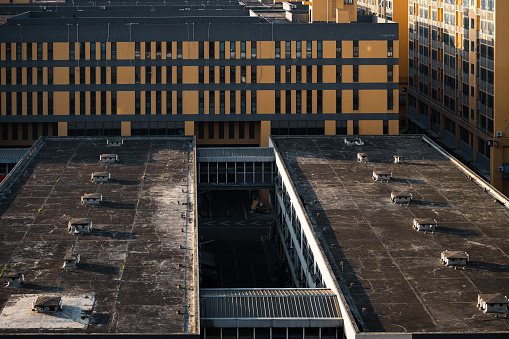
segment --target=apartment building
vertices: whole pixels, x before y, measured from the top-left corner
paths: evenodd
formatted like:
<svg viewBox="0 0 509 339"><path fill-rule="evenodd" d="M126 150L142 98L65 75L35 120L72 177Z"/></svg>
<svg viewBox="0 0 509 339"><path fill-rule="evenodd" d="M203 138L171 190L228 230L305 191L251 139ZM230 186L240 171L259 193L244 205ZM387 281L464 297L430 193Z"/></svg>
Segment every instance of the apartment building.
<svg viewBox="0 0 509 339"><path fill-rule="evenodd" d="M26 4L0 5L0 12L9 14L5 24L0 25L1 92L0 97L1 144L10 146L29 145L40 136L161 135L196 135L198 145L267 145L269 135L398 134L398 104L399 54L398 25L393 22L356 14L354 2L346 0L335 8L334 17L317 16L324 8L320 2L266 4L258 2L203 1L199 0L143 3L125 1L93 2L75 0L67 3L36 5Z"/></svg>
<svg viewBox="0 0 509 339"><path fill-rule="evenodd" d="M507 45L502 37L506 30L509 2L492 0L471 0L415 1L411 0L408 4L409 16L409 74L408 119L412 127L419 131L426 131L433 137L450 149L460 158L475 168L497 188L509 195L509 161L509 149L507 125L509 100L506 94L508 85L507 78ZM494 37L500 35L498 40Z"/></svg>
<svg viewBox="0 0 509 339"><path fill-rule="evenodd" d="M408 15L407 10L408 0L358 0L357 5L359 12L364 15L374 15L378 17L393 21L398 23L399 27L400 46L399 61L400 70L399 75L399 111L400 119L404 125L406 118L407 106L406 101L408 85Z"/></svg>

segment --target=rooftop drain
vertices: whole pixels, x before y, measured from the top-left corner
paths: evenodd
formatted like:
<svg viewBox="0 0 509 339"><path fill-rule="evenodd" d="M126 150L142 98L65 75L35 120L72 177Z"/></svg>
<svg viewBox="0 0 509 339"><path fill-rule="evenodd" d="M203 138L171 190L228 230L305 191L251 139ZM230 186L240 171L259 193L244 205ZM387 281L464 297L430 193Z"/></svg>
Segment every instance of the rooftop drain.
<svg viewBox="0 0 509 339"><path fill-rule="evenodd" d="M6 286L13 287L19 287L25 282L23 274L17 272L13 272L6 275L4 278L6 282Z"/></svg>
<svg viewBox="0 0 509 339"><path fill-rule="evenodd" d="M101 154L100 157L100 162L103 163L114 163L118 161L118 155L114 154Z"/></svg>
<svg viewBox="0 0 509 339"><path fill-rule="evenodd" d="M448 266L466 266L469 260L469 256L466 252L462 251L450 251L446 250L441 253L441 259L442 263Z"/></svg>
<svg viewBox="0 0 509 339"><path fill-rule="evenodd" d="M415 230L420 231L432 231L436 230L437 226L437 221L434 219L428 218L430 219L420 218L414 218L413 221L413 226Z"/></svg>
<svg viewBox="0 0 509 339"><path fill-rule="evenodd" d="M390 181L392 177L392 173L390 172L385 172L373 171L373 180L378 181L384 182L385 181Z"/></svg>
<svg viewBox="0 0 509 339"><path fill-rule="evenodd" d="M111 177L109 172L95 172L91 174L91 181L94 182L106 182L110 180L110 176Z"/></svg>
<svg viewBox="0 0 509 339"><path fill-rule="evenodd" d="M88 194L84 194L82 197L81 195L81 201L83 205L99 205L102 201L102 194L98 193L92 193Z"/></svg>
<svg viewBox="0 0 509 339"><path fill-rule="evenodd" d="M393 160L395 164L399 164L403 162L403 157L398 155L395 155L393 156L394 160Z"/></svg>
<svg viewBox="0 0 509 339"><path fill-rule="evenodd" d="M40 313L52 313L57 312L62 310L62 301L61 297L48 297L40 296L42 297L38 297L34 301L32 305L32 310L37 312Z"/></svg>
<svg viewBox="0 0 509 339"><path fill-rule="evenodd" d="M363 162L367 163L368 162L368 158L367 154L363 153L357 153L357 159L359 162Z"/></svg>
<svg viewBox="0 0 509 339"><path fill-rule="evenodd" d="M499 294L478 294L478 301L477 305L479 309L485 313L509 313L509 303L508 299L505 295Z"/></svg>
<svg viewBox="0 0 509 339"><path fill-rule="evenodd" d="M411 203L412 199L412 195L411 193L403 192L391 192L391 201L394 203L404 204L408 204Z"/></svg>
<svg viewBox="0 0 509 339"><path fill-rule="evenodd" d="M107 140L107 146L114 147L118 147L123 145L123 139L113 139L111 140Z"/></svg>
<svg viewBox="0 0 509 339"><path fill-rule="evenodd" d="M345 138L344 141L346 146L351 146L355 145L356 146L360 146L364 145L364 142L359 138Z"/></svg>
<svg viewBox="0 0 509 339"><path fill-rule="evenodd" d="M71 252L67 252L65 256L64 257L64 261L63 268L75 268L79 265L80 261L80 255L76 253Z"/></svg>
<svg viewBox="0 0 509 339"><path fill-rule="evenodd" d="M88 218L74 218L69 221L68 226L68 231L71 233L76 234L85 233L89 233L91 232L93 227L92 225L92 221Z"/></svg>

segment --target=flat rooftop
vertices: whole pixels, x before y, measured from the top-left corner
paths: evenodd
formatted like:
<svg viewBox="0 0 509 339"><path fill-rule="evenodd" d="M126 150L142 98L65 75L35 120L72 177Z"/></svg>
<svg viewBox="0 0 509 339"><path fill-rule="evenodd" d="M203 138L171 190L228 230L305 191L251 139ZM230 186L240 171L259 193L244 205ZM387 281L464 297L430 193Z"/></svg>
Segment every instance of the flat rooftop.
<svg viewBox="0 0 509 339"><path fill-rule="evenodd" d="M492 314L485 314L477 309L477 294L482 293L500 293L509 296L509 241L507 235L509 211L475 183L467 178L455 164L418 136L361 136L364 146L345 146L344 137L273 137L278 151L283 160L300 196L326 256L362 330L369 332L501 332L509 331L509 318L497 318ZM466 251L470 257L470 263L465 270L445 267L439 257L444 250ZM439 224L435 234L414 231L412 225L413 218L435 218ZM391 203L390 196L392 191L409 192L413 195L413 202L407 206ZM372 178L372 171L392 172L392 180L388 182L375 182ZM367 153L368 164L357 162L357 152ZM402 164L392 164L394 154L404 158Z"/></svg>
<svg viewBox="0 0 509 339"><path fill-rule="evenodd" d="M23 273L26 281L21 287L0 286L0 333L46 333L65 328L63 332L92 333L182 334L199 334L197 280L195 203L194 142L192 137L123 138L124 144L120 147L107 147L105 138L63 138L41 138L36 145L41 147L37 154L23 163L26 167L0 201L0 269L3 276L16 272ZM20 319L12 318L16 313L22 315L30 306L27 300L35 296L62 296L64 313L23 321L34 326L21 325ZM75 235L68 232L67 222L72 218L90 218L93 224L92 233ZM82 206L80 198L84 193L101 193L104 201L98 206ZM80 255L81 260L77 268L63 269L63 260L66 253L71 251ZM92 172L110 172L110 182L94 183L90 180ZM99 155L109 153L118 154L119 162L111 164L99 163ZM75 316L77 320L70 325L62 319ZM8 312L21 307L22 312Z"/></svg>

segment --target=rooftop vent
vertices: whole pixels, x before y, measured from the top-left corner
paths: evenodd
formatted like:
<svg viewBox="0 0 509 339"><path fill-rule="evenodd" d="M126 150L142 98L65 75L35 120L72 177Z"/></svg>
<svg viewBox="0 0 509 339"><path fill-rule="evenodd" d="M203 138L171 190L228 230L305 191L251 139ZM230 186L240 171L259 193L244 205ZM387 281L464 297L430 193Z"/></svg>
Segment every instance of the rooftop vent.
<svg viewBox="0 0 509 339"><path fill-rule="evenodd" d="M479 309L486 313L508 313L509 309L509 304L508 299L505 295L499 294L478 294L478 305Z"/></svg>
<svg viewBox="0 0 509 339"><path fill-rule="evenodd" d="M83 205L99 205L102 201L102 194L98 193L92 193L88 194L84 194L82 197L81 195L81 201Z"/></svg>
<svg viewBox="0 0 509 339"><path fill-rule="evenodd" d="M50 313L57 312L62 310L62 301L61 297L48 297L40 296L42 297L38 297L34 301L32 305L32 310L37 312L40 313Z"/></svg>
<svg viewBox="0 0 509 339"><path fill-rule="evenodd" d="M108 172L95 172L91 174L91 181L94 182L105 182L109 181L110 177L110 173Z"/></svg>
<svg viewBox="0 0 509 339"><path fill-rule="evenodd" d="M88 218L74 218L69 221L68 226L68 231L71 233L76 234L85 233L89 233L91 232L93 227L92 225L92 221Z"/></svg>
<svg viewBox="0 0 509 339"><path fill-rule="evenodd" d="M392 173L390 172L385 172L373 171L373 180L378 181L383 181L381 182L387 181L387 182L391 180L392 177Z"/></svg>
<svg viewBox="0 0 509 339"><path fill-rule="evenodd" d="M363 162L367 163L368 162L368 158L367 154L363 153L357 153L357 159L359 162Z"/></svg>
<svg viewBox="0 0 509 339"><path fill-rule="evenodd" d="M75 268L79 265L80 261L80 255L76 253L71 252L67 252L65 256L64 257L64 261L63 268Z"/></svg>
<svg viewBox="0 0 509 339"><path fill-rule="evenodd" d="M107 140L107 146L113 146L111 147L118 146L122 146L123 144L123 139L113 139L111 140Z"/></svg>
<svg viewBox="0 0 509 339"><path fill-rule="evenodd" d="M118 162L118 155L114 154L101 154L100 157L100 162L103 163L115 163L117 160Z"/></svg>
<svg viewBox="0 0 509 339"><path fill-rule="evenodd" d="M359 138L346 138L344 139L345 145L350 146L357 145L355 146L360 146L364 145L364 142Z"/></svg>
<svg viewBox="0 0 509 339"><path fill-rule="evenodd" d="M391 201L394 203L405 204L409 204L412 200L412 195L411 193L403 192L391 192Z"/></svg>
<svg viewBox="0 0 509 339"><path fill-rule="evenodd" d="M394 158L394 162L395 164L399 164L403 162L403 157L398 155L394 155L393 158Z"/></svg>
<svg viewBox="0 0 509 339"><path fill-rule="evenodd" d="M462 251L450 251L446 250L441 253L441 257L442 263L443 263L448 266L466 266L469 260L469 256L466 252Z"/></svg>
<svg viewBox="0 0 509 339"><path fill-rule="evenodd" d="M4 274L5 283L6 281L6 286L13 287L17 287L21 286L24 282L24 275L20 273L16 272L12 272L5 275Z"/></svg>
<svg viewBox="0 0 509 339"><path fill-rule="evenodd" d="M437 227L437 221L434 219L414 218L413 221L413 227L418 231L431 231L436 229Z"/></svg>

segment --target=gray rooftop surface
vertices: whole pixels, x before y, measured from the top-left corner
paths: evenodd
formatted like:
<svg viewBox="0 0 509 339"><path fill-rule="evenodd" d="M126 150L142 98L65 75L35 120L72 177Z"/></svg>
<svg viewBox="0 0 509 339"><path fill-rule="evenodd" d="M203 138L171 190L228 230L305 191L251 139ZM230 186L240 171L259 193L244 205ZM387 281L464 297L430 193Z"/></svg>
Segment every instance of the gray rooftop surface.
<svg viewBox="0 0 509 339"><path fill-rule="evenodd" d="M509 211L464 175L447 158L415 136L363 136L364 146L345 146L343 137L272 137L295 185L326 256L349 303L354 306L362 331L374 332L504 332L509 330L509 318L497 318L492 314L485 314L477 309L477 293L501 293L509 296L509 241L507 234ZM456 270L441 264L440 255L443 250L459 250L468 252L471 260L466 270ZM436 234L417 232L412 228L412 218L435 218L439 224ZM414 200L408 207L390 203L391 191L411 192ZM375 182L372 178L373 170L393 172L393 179L387 183ZM356 161L358 151L369 155L369 164ZM400 165L391 163L394 154L403 156L404 162ZM339 268L342 262L344 266L343 273Z"/></svg>
<svg viewBox="0 0 509 339"><path fill-rule="evenodd" d="M8 275L10 271L24 273L26 283L20 288L0 286L0 312L11 295L56 293L69 294L95 294L95 303L88 328L69 330L64 332L163 334L199 333L197 309L196 264L193 254L196 244L194 185L194 140L189 137L124 138L123 147L106 147L106 138L46 138L44 144L0 203L0 273ZM67 222L75 217L92 219L94 229L90 234L74 235L67 232ZM103 204L95 207L81 205L81 194L96 192L103 194ZM82 256L80 266L74 269L62 269L63 258L69 250ZM90 172L107 171L111 173L111 181L97 184L90 181ZM99 155L111 152L118 154L121 161L113 164L99 163ZM0 329L0 332L51 332L46 329ZM191 193L192 205L183 205L187 200L187 192ZM186 229L186 218L181 218L181 213L188 214L190 221Z"/></svg>

